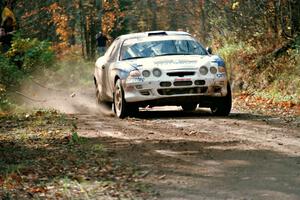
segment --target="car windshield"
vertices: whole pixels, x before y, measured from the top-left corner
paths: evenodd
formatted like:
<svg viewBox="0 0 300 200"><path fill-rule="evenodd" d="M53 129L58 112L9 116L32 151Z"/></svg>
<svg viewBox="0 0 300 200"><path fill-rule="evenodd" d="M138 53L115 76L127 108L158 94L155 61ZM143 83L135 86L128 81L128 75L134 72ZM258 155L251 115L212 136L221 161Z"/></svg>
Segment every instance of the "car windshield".
<svg viewBox="0 0 300 200"><path fill-rule="evenodd" d="M121 60L125 60L143 58L160 56L173 55L207 55L207 52L197 41L193 40L181 39L177 40L175 39L172 39L168 40L157 40L153 41L135 42L124 42L121 52Z"/></svg>

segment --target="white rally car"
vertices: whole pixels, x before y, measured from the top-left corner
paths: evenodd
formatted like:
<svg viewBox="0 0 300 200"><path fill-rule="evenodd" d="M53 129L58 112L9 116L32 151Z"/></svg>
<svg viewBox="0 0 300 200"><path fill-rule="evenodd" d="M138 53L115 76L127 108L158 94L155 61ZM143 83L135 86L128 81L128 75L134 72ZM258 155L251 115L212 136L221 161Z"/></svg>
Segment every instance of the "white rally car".
<svg viewBox="0 0 300 200"><path fill-rule="evenodd" d="M184 111L192 111L198 107L207 107L211 109L213 115L226 116L230 113L232 101L230 86L227 77L225 63L219 56L213 55L208 51L194 38L189 34L185 32L169 31L157 31L153 32L147 32L124 35L119 37L113 42L104 55L97 60L95 69L94 78L96 89L96 95L98 103L113 103L113 107L116 114L120 119L137 112L139 107L175 105L181 106Z"/></svg>

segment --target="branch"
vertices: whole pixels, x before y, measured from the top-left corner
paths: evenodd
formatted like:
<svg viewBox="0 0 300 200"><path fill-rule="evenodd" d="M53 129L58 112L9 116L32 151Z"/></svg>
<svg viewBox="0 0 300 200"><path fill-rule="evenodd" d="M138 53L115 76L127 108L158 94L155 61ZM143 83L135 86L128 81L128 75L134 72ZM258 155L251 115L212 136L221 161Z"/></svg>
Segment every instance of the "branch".
<svg viewBox="0 0 300 200"><path fill-rule="evenodd" d="M46 102L46 100L42 100L34 99L30 97L26 96L26 95L18 91L13 92L28 99L35 102Z"/></svg>

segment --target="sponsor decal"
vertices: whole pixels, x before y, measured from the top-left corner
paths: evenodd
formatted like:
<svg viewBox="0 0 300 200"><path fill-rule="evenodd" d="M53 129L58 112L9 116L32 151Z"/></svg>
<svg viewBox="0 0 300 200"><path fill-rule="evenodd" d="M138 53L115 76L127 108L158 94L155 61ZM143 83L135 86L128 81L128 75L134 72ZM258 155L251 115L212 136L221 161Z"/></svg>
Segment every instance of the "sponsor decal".
<svg viewBox="0 0 300 200"><path fill-rule="evenodd" d="M197 61L193 61L181 60L168 60L164 61L158 61L153 63L158 66L165 65L175 65L173 64L178 65L176 64L181 65L196 65Z"/></svg>
<svg viewBox="0 0 300 200"><path fill-rule="evenodd" d="M142 67L144 65L138 64L132 64L130 65L136 69L138 69Z"/></svg>
<svg viewBox="0 0 300 200"><path fill-rule="evenodd" d="M213 63L217 63L218 66L223 66L221 67L225 66L225 62L220 58L216 58L213 62L212 60Z"/></svg>
<svg viewBox="0 0 300 200"><path fill-rule="evenodd" d="M127 83L140 83L144 82L144 77L132 77L134 78L127 79L126 82Z"/></svg>
<svg viewBox="0 0 300 200"><path fill-rule="evenodd" d="M176 78L175 81L191 81L193 79L189 78Z"/></svg>
<svg viewBox="0 0 300 200"><path fill-rule="evenodd" d="M218 73L215 75L219 78L221 78L225 77L225 73Z"/></svg>
<svg viewBox="0 0 300 200"><path fill-rule="evenodd" d="M123 78L123 77L127 77L129 73L129 71L127 71L123 70L125 71L120 71L119 75Z"/></svg>

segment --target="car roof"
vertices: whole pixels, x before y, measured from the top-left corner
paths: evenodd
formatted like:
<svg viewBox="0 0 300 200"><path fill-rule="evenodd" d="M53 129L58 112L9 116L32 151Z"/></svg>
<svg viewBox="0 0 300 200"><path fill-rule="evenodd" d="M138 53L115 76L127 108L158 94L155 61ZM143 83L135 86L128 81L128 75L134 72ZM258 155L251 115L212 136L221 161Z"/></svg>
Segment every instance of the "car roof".
<svg viewBox="0 0 300 200"><path fill-rule="evenodd" d="M151 31L147 32L133 33L120 36L119 35L119 39L124 40L131 39L144 38L154 36L177 36L175 35L182 36L192 36L188 33L183 31Z"/></svg>

